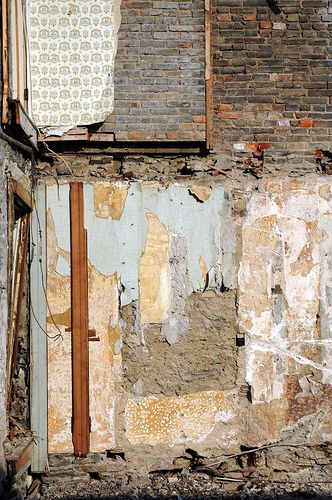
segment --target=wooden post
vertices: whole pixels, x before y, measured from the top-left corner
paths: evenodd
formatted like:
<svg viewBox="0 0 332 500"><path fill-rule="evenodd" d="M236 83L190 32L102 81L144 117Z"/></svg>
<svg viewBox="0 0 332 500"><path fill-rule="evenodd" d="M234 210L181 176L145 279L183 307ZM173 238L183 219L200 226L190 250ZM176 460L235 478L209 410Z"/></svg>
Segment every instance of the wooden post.
<svg viewBox="0 0 332 500"><path fill-rule="evenodd" d="M212 41L212 21L211 4L211 0L205 0L205 94L206 116L206 146L207 150L212 149L212 138L213 116L213 103L212 60L212 53L211 49Z"/></svg>
<svg viewBox="0 0 332 500"><path fill-rule="evenodd" d="M87 245L86 231L84 227L84 192L82 183L75 182L70 184L71 258L71 321L72 343L72 427L74 455L78 457L84 457L89 453L90 441L89 396L89 385L88 310L88 290Z"/></svg>

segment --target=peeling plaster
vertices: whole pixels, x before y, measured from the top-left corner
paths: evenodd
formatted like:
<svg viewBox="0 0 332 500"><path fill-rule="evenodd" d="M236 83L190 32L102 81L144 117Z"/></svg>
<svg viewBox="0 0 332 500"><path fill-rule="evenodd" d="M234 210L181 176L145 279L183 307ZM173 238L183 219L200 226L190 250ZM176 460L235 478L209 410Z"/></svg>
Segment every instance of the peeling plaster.
<svg viewBox="0 0 332 500"><path fill-rule="evenodd" d="M140 306L140 321L141 325L152 323L160 323L166 319L168 313L170 302L170 280L169 257L170 235L166 226L160 222L158 218L151 213L147 213L148 227L147 238L145 248L139 264Z"/></svg>
<svg viewBox="0 0 332 500"><path fill-rule="evenodd" d="M330 338L331 326L329 315L329 301L326 295L330 281L330 263L326 261L329 254L332 208L326 195L330 189L322 181L307 183L295 180L266 182L259 193L253 194L249 203L247 216L243 225L243 256L239 272L239 311L240 325L247 336L247 381L252 387L253 402L267 402L283 397L285 389L285 377L287 373L302 373L306 366L318 371L322 382L331 381L331 346L323 340Z"/></svg>
<svg viewBox="0 0 332 500"><path fill-rule="evenodd" d="M205 439L212 431L216 423L224 420L228 421L234 413L232 406L232 399L229 392L217 391L211 391L193 394L180 397L173 397L160 399L154 398L145 398L138 402L132 399L128 400L125 411L126 437L133 444L145 443L150 445L165 444L171 446L183 443L198 443Z"/></svg>
<svg viewBox="0 0 332 500"><path fill-rule="evenodd" d="M206 284L202 280L202 274L199 262L200 255L204 260L208 270L215 265L220 249L221 231L225 222L222 216L229 205L229 202L222 187L217 185L213 187L212 192L208 200L203 203L199 203L191 196L187 187L179 184L174 184L166 188L155 182L151 185L137 182L128 183L128 191L122 215L120 220L105 219L97 218L91 209L94 205L94 186L86 184L84 189L85 203L85 225L89 236L88 240L89 258L93 266L105 275L110 275L117 271L124 289L120 301L124 305L138 299L139 294L138 285L138 277L139 261L144 251L147 236L148 222L145 214L152 213L173 234L185 236L188 253L188 271L190 283L190 291L199 290ZM98 253L92 250L98 240ZM109 186L109 183L97 183L101 185Z"/></svg>

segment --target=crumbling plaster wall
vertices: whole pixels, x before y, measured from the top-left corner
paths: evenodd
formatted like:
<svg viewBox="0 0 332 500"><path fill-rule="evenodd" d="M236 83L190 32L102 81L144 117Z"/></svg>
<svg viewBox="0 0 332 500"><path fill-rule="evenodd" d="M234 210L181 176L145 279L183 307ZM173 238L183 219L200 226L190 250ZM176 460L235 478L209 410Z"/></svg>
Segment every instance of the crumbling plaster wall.
<svg viewBox="0 0 332 500"><path fill-rule="evenodd" d="M116 447L124 449L129 468L149 471L175 466L177 457L185 455L185 449L190 448L205 456L219 456L221 452L236 452L241 446L254 447L277 441L324 443L331 439L330 331L329 320L329 250L332 185L328 177L307 177L300 180L278 179L243 185L207 181L207 175L204 182L183 181L164 186L158 182L97 182L85 184L85 214L89 243L89 273L90 327L96 327L101 341L90 346L93 451ZM60 185L59 196L56 185L49 186L50 245L57 250L48 277L49 297L55 320L60 328L69 325L69 270L68 210L68 184ZM70 451L70 352L68 333L64 333L64 342L50 343L50 452ZM61 407L60 425L52 425L52 410ZM199 214L206 226L203 233L195 214ZM56 332L49 319L50 333Z"/></svg>
<svg viewBox="0 0 332 500"><path fill-rule="evenodd" d="M7 468L4 455L3 443L8 434L9 422L8 422L7 399L6 387L7 383L7 370L7 339L9 319L9 281L8 277L10 254L10 243L12 235L10 233L8 224L9 212L13 209L12 200L9 196L9 182L12 180L18 181L23 187L29 189L30 185L28 177L24 173L29 171L30 165L29 161L26 161L21 154L14 150L4 141L0 138L0 493L4 477L7 473ZM25 323L24 331L25 337L27 334L26 325ZM27 359L24 367L28 366Z"/></svg>

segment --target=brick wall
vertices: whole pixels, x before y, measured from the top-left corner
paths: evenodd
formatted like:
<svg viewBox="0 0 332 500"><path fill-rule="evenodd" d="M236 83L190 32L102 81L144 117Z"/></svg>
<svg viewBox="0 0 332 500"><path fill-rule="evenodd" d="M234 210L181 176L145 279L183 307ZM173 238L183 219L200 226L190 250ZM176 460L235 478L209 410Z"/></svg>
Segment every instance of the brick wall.
<svg viewBox="0 0 332 500"><path fill-rule="evenodd" d="M114 131L117 140L144 141L148 140L175 141L205 141L205 82L204 77L205 59L204 12L204 0L168 1L122 0L121 9L122 18L119 34L118 49L115 61L115 107L114 112L102 127L103 131Z"/></svg>
<svg viewBox="0 0 332 500"><path fill-rule="evenodd" d="M328 170L329 159L324 151L332 151L331 136L332 127L331 46L332 0L214 0L213 16L214 88L215 113L214 122L214 143L222 165L229 167L239 166L259 177L266 171L278 171L296 174L303 171Z"/></svg>

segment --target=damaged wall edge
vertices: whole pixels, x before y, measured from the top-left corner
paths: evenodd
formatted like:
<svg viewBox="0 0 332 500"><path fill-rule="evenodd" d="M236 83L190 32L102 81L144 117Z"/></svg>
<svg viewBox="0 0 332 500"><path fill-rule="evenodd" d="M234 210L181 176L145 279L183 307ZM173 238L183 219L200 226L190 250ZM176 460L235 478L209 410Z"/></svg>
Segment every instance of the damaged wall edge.
<svg viewBox="0 0 332 500"><path fill-rule="evenodd" d="M31 215L31 245L30 250L31 254L30 265L30 307L31 329L30 354L31 363L30 368L30 380L31 386L30 393L31 429L35 437L35 445L32 457L31 466L31 472L45 472L48 467L48 429L47 420L48 416L47 365L47 301L45 292L46 288L47 265L46 260L46 186L40 182L35 189L35 208Z"/></svg>

